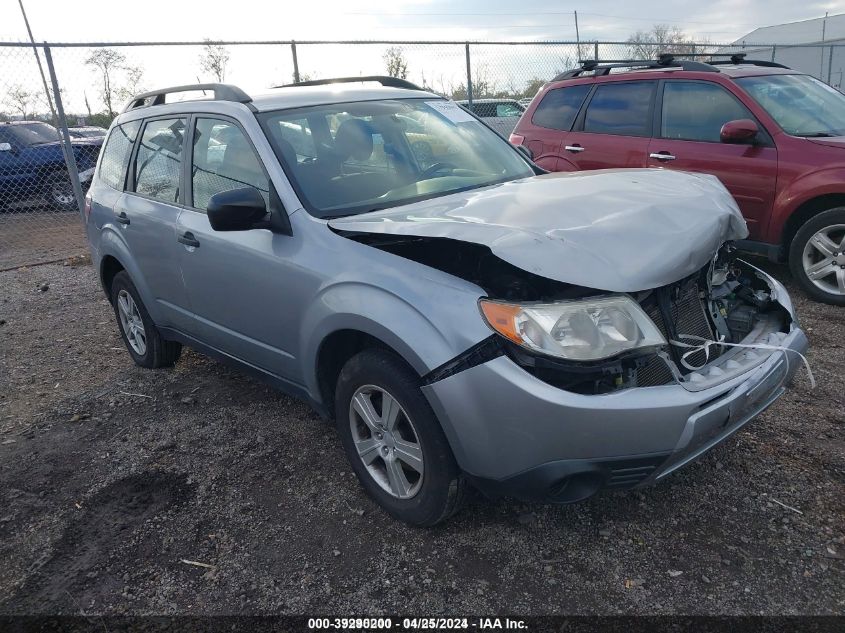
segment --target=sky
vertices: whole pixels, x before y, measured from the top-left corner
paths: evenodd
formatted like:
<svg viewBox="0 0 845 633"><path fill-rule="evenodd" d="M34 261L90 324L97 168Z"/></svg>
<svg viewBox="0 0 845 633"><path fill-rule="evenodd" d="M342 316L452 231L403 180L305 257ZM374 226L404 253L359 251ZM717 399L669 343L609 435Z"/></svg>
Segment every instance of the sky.
<svg viewBox="0 0 845 633"><path fill-rule="evenodd" d="M580 40L624 41L633 33L658 23L676 26L696 41L731 42L758 27L845 12L845 0L727 0L693 1L639 0L635 3L622 0L592 0L585 2L526 0L319 0L315 1L289 0L148 0L132 4L118 0L23 0L36 41L59 42L249 40L339 40L575 41L574 10L578 11ZM547 79L574 65L579 56L575 46L476 46L472 47L472 72L513 93L528 85L533 78ZM118 49L125 57L124 66L144 69L134 91L212 80L201 68L201 47L126 47ZM232 46L225 79L254 94L294 79L290 46ZM385 46L301 45L297 47L300 73L314 77L385 74ZM463 45L402 46L409 68L408 78L447 94L467 78ZM53 53L67 111L79 113L104 109L97 70L85 63L92 48L66 48ZM32 50L0 48L0 111L13 112L9 96L10 88L20 86L34 94L43 94ZM27 36L17 0L0 0L0 43L25 41ZM598 53L604 60L627 56L626 47L604 47ZM129 92L129 72L117 70L114 83ZM590 47L581 57L592 56Z"/></svg>
<svg viewBox="0 0 845 633"><path fill-rule="evenodd" d="M733 40L759 26L818 17L830 13L845 12L845 0L797 2L793 0L713 0L709 2L652 0L591 0L587 2L528 0L370 0L361 3L351 0L291 1L147 0L140 4L108 0L24 0L36 40L87 41L95 40L258 39L575 39L574 11L578 10L581 39L626 39L630 33L657 23L676 25L697 39L724 42ZM0 41L21 40L26 36L17 0L0 0Z"/></svg>

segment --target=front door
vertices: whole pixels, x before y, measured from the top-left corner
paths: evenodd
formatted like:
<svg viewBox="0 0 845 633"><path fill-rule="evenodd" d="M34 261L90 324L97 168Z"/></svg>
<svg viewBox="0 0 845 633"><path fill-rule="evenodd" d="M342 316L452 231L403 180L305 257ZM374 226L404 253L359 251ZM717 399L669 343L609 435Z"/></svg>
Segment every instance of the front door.
<svg viewBox="0 0 845 633"><path fill-rule="evenodd" d="M251 186L261 193L272 212L285 212L280 208L274 208L270 180L252 145L239 125L231 119L199 116L195 122L192 146L191 180L188 192L188 207L179 218L178 233L183 242L180 257L181 269L192 307L191 335L218 350L283 378L297 379L294 351L298 332L294 318L299 308L286 290L295 274L290 263L296 247L293 238L263 229L240 231L214 231L205 212L210 199L216 193Z"/></svg>
<svg viewBox="0 0 845 633"><path fill-rule="evenodd" d="M773 204L775 194L778 164L776 147L760 123L760 133L753 144L728 144L720 142L720 130L726 122L739 119L754 119L753 115L739 100L718 84L706 81L668 80L663 84L662 103L660 109L660 126L649 146L649 166L712 174L716 175L734 197L747 222L750 239L762 239L763 224Z"/></svg>

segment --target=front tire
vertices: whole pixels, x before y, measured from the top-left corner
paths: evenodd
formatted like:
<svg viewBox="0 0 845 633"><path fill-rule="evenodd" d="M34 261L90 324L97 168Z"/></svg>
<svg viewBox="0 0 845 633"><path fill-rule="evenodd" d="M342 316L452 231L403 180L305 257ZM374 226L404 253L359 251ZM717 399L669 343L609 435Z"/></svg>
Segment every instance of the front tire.
<svg viewBox="0 0 845 633"><path fill-rule="evenodd" d="M182 347L180 343L163 339L144 306L137 291L128 274L124 271L120 271L114 277L111 288L111 298L120 333L130 355L137 365L147 368L171 367L179 359Z"/></svg>
<svg viewBox="0 0 845 633"><path fill-rule="evenodd" d="M47 182L43 195L44 202L56 211L67 212L79 209L78 208L73 187L69 179L63 176L56 176Z"/></svg>
<svg viewBox="0 0 845 633"><path fill-rule="evenodd" d="M839 306L845 306L845 206L822 212L804 223L795 235L790 248L789 263L793 275L807 295L816 301Z"/></svg>
<svg viewBox="0 0 845 633"><path fill-rule="evenodd" d="M393 516L414 526L432 526L450 517L459 510L465 497L467 484L460 472L445 436L437 419L419 388L419 378L398 356L385 350L371 349L357 354L344 365L336 386L335 405L337 428L349 462L367 493Z"/></svg>

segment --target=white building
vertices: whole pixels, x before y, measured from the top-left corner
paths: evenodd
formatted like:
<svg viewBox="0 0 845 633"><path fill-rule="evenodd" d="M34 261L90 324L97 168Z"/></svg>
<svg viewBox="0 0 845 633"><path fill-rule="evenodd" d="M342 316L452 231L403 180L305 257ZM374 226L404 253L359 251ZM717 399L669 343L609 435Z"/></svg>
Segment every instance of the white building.
<svg viewBox="0 0 845 633"><path fill-rule="evenodd" d="M730 48L720 49L720 52L738 51L747 53L748 58L760 59L778 62L789 67L814 76L838 88L843 85L843 71L845 71L845 13L808 20L758 28L736 40Z"/></svg>

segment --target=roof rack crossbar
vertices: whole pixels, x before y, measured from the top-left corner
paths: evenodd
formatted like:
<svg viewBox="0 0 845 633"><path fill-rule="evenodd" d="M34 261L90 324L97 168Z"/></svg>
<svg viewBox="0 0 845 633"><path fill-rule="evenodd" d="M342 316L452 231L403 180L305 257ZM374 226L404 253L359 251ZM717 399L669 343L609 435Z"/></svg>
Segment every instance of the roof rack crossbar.
<svg viewBox="0 0 845 633"><path fill-rule="evenodd" d="M171 87L138 94L131 99L122 112L126 112L138 108L165 104L165 95L180 92L203 91L212 91L214 100L241 102L239 103L249 103L253 100L246 92L234 85L219 83L206 83L204 84L193 84Z"/></svg>
<svg viewBox="0 0 845 633"><path fill-rule="evenodd" d="M341 83L349 83L372 82L380 83L382 86L400 88L412 90L423 91L424 89L417 85L404 79L389 76L371 75L372 76L345 77L311 80L276 86L274 88L312 86L325 85Z"/></svg>
<svg viewBox="0 0 845 633"><path fill-rule="evenodd" d="M552 81L557 81L574 78L589 72L593 72L595 76L604 76L609 74L613 68L635 68L658 69L679 68L683 70L705 72L720 72L710 64L689 60L675 60L672 54L661 54L657 60L581 60L581 67L567 71L556 76Z"/></svg>

